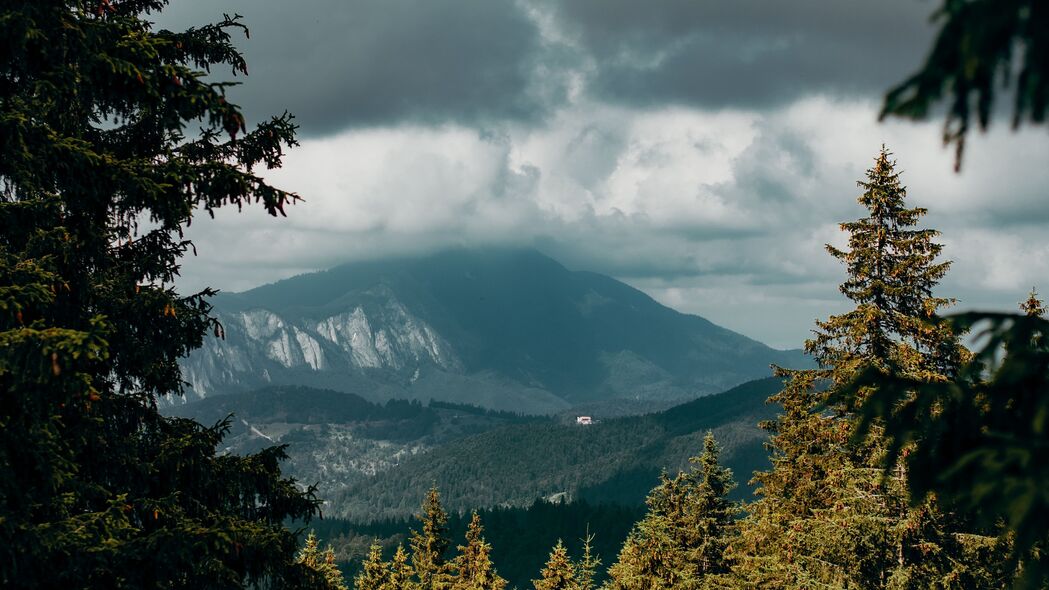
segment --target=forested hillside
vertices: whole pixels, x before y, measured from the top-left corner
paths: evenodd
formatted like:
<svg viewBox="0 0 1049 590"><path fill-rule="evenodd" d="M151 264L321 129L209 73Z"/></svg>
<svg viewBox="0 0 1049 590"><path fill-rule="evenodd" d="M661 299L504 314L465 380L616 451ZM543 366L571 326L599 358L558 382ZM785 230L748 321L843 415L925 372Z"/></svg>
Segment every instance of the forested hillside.
<svg viewBox="0 0 1049 590"><path fill-rule="evenodd" d="M453 511L506 503L524 507L538 498L560 495L596 502L615 502L638 505L655 482L661 469L678 470L687 464L687 458L698 453L703 435L711 429L725 447L724 461L746 482L751 472L766 465L765 435L757 426L760 421L775 416L776 406L767 405L765 400L781 386L781 380L771 378L751 382L718 395L707 396L660 413L602 421L589 426L549 422L504 426L478 435L460 439L408 459L379 477L358 482L333 498L328 512L357 521L406 515L417 508L417 490L435 483L442 491L447 506Z"/></svg>
<svg viewBox="0 0 1049 590"><path fill-rule="evenodd" d="M547 418L494 411L467 405L433 401L428 404L395 399L378 405L351 394L303 387L274 387L248 393L220 396L164 410L167 414L190 417L209 425L234 415L225 449L237 453L253 452L277 443L289 445L285 472L306 483L317 483L327 500L325 512L360 521L405 516L415 509L417 486L438 483L451 510L502 505L526 506L538 498L551 497L639 505L662 469L679 469L698 448L700 438L710 429L724 442L728 464L745 476L765 464L764 437L756 423L773 416L776 409L764 402L780 383L773 378L751 382L720 394L705 397L653 414L604 419L598 413L595 425L578 425L573 417Z"/></svg>
<svg viewBox="0 0 1049 590"><path fill-rule="evenodd" d="M164 414L191 418L205 424L214 424L231 416L230 431L224 441L226 451L239 454L254 452L276 444L286 444L288 456L285 472L300 481L317 485L320 493L329 500L347 485L377 476L408 458L452 441L507 425L549 423L550 418L495 411L468 405L433 401L426 405L414 400L390 400L384 403L373 403L353 394L303 387L286 386L210 398L194 403L164 408Z"/></svg>

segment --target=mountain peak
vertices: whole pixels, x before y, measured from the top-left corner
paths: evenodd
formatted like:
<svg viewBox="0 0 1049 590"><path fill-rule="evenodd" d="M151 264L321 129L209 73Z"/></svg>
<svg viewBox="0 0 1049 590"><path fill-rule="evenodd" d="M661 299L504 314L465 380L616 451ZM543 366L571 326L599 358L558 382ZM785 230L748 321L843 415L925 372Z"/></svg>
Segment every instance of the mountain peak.
<svg viewBox="0 0 1049 590"><path fill-rule="evenodd" d="M184 363L185 374L197 396L236 391L269 384L309 385L354 392L376 400L398 397L466 402L513 411L550 412L580 401L615 398L684 399L721 390L768 373L768 365L804 362L799 353L778 351L700 318L668 309L640 291L604 275L568 269L538 251L526 249L455 249L425 256L350 263L216 299L216 312L227 329L226 341L210 340Z"/></svg>

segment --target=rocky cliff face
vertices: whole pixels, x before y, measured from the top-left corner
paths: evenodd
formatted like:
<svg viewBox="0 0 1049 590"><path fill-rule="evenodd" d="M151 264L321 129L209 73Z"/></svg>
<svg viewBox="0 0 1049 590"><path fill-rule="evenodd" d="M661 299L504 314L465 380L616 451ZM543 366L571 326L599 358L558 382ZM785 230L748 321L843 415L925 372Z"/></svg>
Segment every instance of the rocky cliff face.
<svg viewBox="0 0 1049 590"><path fill-rule="evenodd" d="M463 367L452 346L425 321L413 315L388 291L383 306L367 310L360 304L340 313L320 318L295 317L260 308L237 311L219 311L217 315L225 330L225 339L210 338L182 364L184 377L190 384L190 395L200 397L219 392L235 391L274 381L275 371L287 382L287 373L342 373L362 376L372 372L401 377L411 383L419 378L421 371L431 369L462 374Z"/></svg>

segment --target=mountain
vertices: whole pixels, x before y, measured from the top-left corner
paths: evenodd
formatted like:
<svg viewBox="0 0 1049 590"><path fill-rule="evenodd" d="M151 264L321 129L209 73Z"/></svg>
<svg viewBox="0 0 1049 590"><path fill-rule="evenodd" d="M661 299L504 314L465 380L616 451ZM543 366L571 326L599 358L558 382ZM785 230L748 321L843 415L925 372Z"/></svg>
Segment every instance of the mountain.
<svg viewBox="0 0 1049 590"><path fill-rule="evenodd" d="M303 275L241 293L219 295L214 301L216 314L225 329L225 339L211 338L183 362L183 375L191 385L187 399L246 391L270 385L302 385L359 394L374 402L392 399L444 400L528 413L553 413L580 403L610 400L679 400L715 392L769 374L769 363L796 366L807 363L799 351L778 351L698 317L671 310L630 286L603 275L571 270L532 250L454 250L430 256L348 264L326 271Z"/></svg>

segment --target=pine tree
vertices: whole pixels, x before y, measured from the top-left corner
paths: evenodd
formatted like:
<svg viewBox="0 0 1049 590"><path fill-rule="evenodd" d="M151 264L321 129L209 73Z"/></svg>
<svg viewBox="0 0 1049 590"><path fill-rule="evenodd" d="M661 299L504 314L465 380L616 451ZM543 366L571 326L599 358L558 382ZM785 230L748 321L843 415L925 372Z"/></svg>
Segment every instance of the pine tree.
<svg viewBox="0 0 1049 590"><path fill-rule="evenodd" d="M559 539L550 554L547 562L542 570L540 579L533 580L534 590L579 590L579 584L576 578L576 568L569 556L567 549Z"/></svg>
<svg viewBox="0 0 1049 590"><path fill-rule="evenodd" d="M186 296L173 290L181 256L193 247L182 235L195 213L258 203L275 216L298 197L270 186L253 170L280 166L283 148L294 143L294 126L287 115L263 123L249 132L238 107L224 97L228 83L214 82L208 72L230 67L234 74L246 74L246 64L230 40L242 25L237 17L182 32L156 31L148 20L167 5L165 0L13 0L0 6L0 269L0 497L0 586L7 588L235 588L264 583L288 588L310 583L314 574L295 564L296 539L283 522L315 515L318 501L279 473L284 450L280 446L247 456L215 455L229 422L210 427L159 415L156 399L181 393L182 382L177 360L201 344L206 332L222 330L209 316L208 290Z"/></svg>
<svg viewBox="0 0 1049 590"><path fill-rule="evenodd" d="M380 543L376 540L371 544L367 558L363 561L361 570L354 579L354 590L383 590L388 587L390 575L390 570L387 564L382 561L382 548Z"/></svg>
<svg viewBox="0 0 1049 590"><path fill-rule="evenodd" d="M949 324L938 318L937 311L952 301L933 296L933 289L950 264L936 261L942 247L933 242L936 231L914 228L926 210L904 206L905 190L887 150L883 148L868 173L859 202L867 208L869 216L841 226L849 236L849 249L844 251L828 246L828 252L845 263L849 276L840 291L857 305L852 311L817 322L816 336L805 344L821 368L808 371L780 371L789 381L784 389L769 400L783 405L783 414L764 426L771 431L773 470L756 475L760 497L751 507L733 553L740 559L734 573L743 586L775 585L786 588L804 588L819 585L875 588L994 587L1001 582L989 557L997 541L992 537L959 534L974 532L930 502L912 507L908 501L906 470L897 464L888 474L881 466L886 450L875 435L857 440L854 409L839 394L865 365L883 374L902 373L927 383L949 381L968 357Z"/></svg>
<svg viewBox="0 0 1049 590"><path fill-rule="evenodd" d="M864 190L858 200L868 211L868 217L840 226L849 235L849 249L844 252L828 245L827 250L846 265L848 276L840 291L857 305L852 311L817 322L816 336L805 347L829 373L832 392L850 383L865 364L882 372L908 375L923 382L949 382L968 355L949 324L940 318L937 312L954 301L934 296L933 289L950 268L950 262L936 262L943 248L933 241L939 232L915 227L927 210L905 206L906 190L884 145L865 179L857 184ZM939 580L962 576L954 564L962 555L949 530L955 526L931 501L913 508L909 506L904 466L894 465L888 482L880 467L884 449L874 435L866 439L869 444L851 448L846 504L858 500L852 515L836 515L848 529L870 531L874 536L864 543L876 548L879 520L893 545L881 559L891 560L878 571L864 572L860 580L899 587L927 587ZM836 408L846 416L841 428L852 431L854 419L843 407ZM870 556L869 547L858 547Z"/></svg>
<svg viewBox="0 0 1049 590"><path fill-rule="evenodd" d="M412 561L417 582L421 590L446 590L451 584L450 569L446 559L446 553L451 543L447 536L447 516L440 502L440 494L434 486L427 493L417 518L421 524L421 531L411 531L410 543L412 550Z"/></svg>
<svg viewBox="0 0 1049 590"><path fill-rule="evenodd" d="M466 533L466 544L458 547L460 553L453 562L452 567L455 573L454 581L452 585L453 590L502 590L507 586L507 581L499 576L490 558L491 545L485 541L480 516L474 511Z"/></svg>
<svg viewBox="0 0 1049 590"><path fill-rule="evenodd" d="M681 536L693 533L684 529L685 522L687 475L680 473L672 479L664 472L660 478L660 484L651 491L646 501L649 509L644 518L636 524L627 537L616 562L609 569L609 580L606 586L611 590L653 590L665 588L694 588L698 585L697 564L689 559L688 550L681 541Z"/></svg>
<svg viewBox="0 0 1049 590"><path fill-rule="evenodd" d="M307 536L303 546L296 558L296 562L310 568L315 570L321 562L321 554L319 548L319 541L314 531L311 531Z"/></svg>
<svg viewBox="0 0 1049 590"><path fill-rule="evenodd" d="M828 507L838 505L843 486L834 484L851 469L841 445L847 436L838 426L834 417L817 411L823 397L817 386L822 375L820 371L789 371L778 369L777 374L786 379L785 387L768 401L782 406L782 413L775 419L761 424L771 435L768 445L772 467L769 471L755 473L758 499L747 507L748 515L740 525L740 534L731 547L731 554L735 562L731 586L742 588L768 587L772 588L847 587L852 578L844 572L849 561L847 531L822 530L817 519ZM863 568L863 563L853 563L856 568Z"/></svg>
<svg viewBox="0 0 1049 590"><path fill-rule="evenodd" d="M885 96L880 117L896 116L919 120L945 115L942 137L945 144L954 144L956 151L955 169L960 168L966 137L973 126L986 131L992 120L1002 113L996 100L1005 96L1012 105L1011 119L1014 130L1024 124L1044 124L1049 106L1049 61L1042 58L1049 46L1049 12L1039 0L943 0L932 17L939 29L921 68L891 89Z"/></svg>

